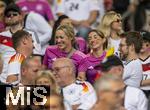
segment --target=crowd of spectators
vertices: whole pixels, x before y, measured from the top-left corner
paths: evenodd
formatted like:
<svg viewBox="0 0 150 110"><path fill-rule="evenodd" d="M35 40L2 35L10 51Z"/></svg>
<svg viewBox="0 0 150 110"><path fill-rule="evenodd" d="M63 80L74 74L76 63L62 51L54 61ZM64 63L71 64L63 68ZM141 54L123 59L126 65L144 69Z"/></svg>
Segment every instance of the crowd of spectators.
<svg viewBox="0 0 150 110"><path fill-rule="evenodd" d="M0 92L3 85L4 86L11 86L13 90L9 90L5 93L8 95L12 92L16 95L16 90L20 87L26 87L27 91L26 91L27 96L24 100L28 103L32 98L28 97L28 87L33 87L37 86L46 88L49 92L43 98L43 102L34 100L33 103L21 106L22 100L16 105L12 102L5 108L8 110L75 110L150 110L150 0L0 0ZM45 105L41 105L46 101Z"/></svg>

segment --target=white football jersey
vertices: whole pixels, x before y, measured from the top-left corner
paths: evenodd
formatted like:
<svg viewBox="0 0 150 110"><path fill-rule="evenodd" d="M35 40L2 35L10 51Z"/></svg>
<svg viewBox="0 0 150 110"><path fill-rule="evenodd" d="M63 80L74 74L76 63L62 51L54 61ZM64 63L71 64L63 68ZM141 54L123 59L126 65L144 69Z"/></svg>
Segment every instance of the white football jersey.
<svg viewBox="0 0 150 110"><path fill-rule="evenodd" d="M143 74L143 80L145 80L150 79L150 56L147 57L147 58L143 60L141 58L140 60L142 64ZM141 87L141 89L146 90L150 90L150 86L143 86L145 87Z"/></svg>
<svg viewBox="0 0 150 110"><path fill-rule="evenodd" d="M139 89L142 79L142 71L143 73L142 69L142 65L139 59L135 59L137 60L132 60L128 62L124 63L124 70L123 77L124 83L128 86L134 87L138 87Z"/></svg>
<svg viewBox="0 0 150 110"><path fill-rule="evenodd" d="M11 56L13 56L16 52L14 48L12 46L12 41L11 37L12 39L12 34L10 30L6 30L8 31L5 31L1 33L0 34L0 40L3 36L3 38L0 44L0 53L2 54L3 62L3 69L1 74L0 75L0 81L4 82L5 84L6 80L6 79L8 71L8 61L9 61ZM29 30L25 29L23 30L25 30L31 34L32 34L32 38L34 42L34 46L35 48L33 49L33 53L36 54L41 54L41 45L39 41L38 37L37 37L33 34L35 33Z"/></svg>
<svg viewBox="0 0 150 110"><path fill-rule="evenodd" d="M57 0L57 12L55 13L63 13L70 17L71 19L79 21L82 20L87 20L90 15L90 12L94 10L100 11L99 10L99 5L97 0Z"/></svg>
<svg viewBox="0 0 150 110"><path fill-rule="evenodd" d="M145 95L141 89L135 87L127 86L125 93L125 98L124 105L126 109L127 110L148 110L148 101Z"/></svg>
<svg viewBox="0 0 150 110"><path fill-rule="evenodd" d="M76 82L63 88L62 91L64 97L64 101L65 100L71 105L75 105L79 104L79 105L78 109L87 110L88 110L95 104L97 99L95 91L90 83L89 83L85 81L76 81Z"/></svg>

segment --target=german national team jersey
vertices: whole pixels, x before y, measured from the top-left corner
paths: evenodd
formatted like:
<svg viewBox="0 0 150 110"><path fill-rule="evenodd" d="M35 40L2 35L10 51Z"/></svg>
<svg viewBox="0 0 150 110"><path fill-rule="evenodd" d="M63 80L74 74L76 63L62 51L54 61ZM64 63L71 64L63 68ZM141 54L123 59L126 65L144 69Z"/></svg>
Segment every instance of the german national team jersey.
<svg viewBox="0 0 150 110"><path fill-rule="evenodd" d="M17 4L21 9L23 12L31 12L32 11L38 13L44 17L47 21L53 20L54 19L53 14L50 8L50 6L46 0L36 0L36 2L28 0L19 0L17 3Z"/></svg>
<svg viewBox="0 0 150 110"><path fill-rule="evenodd" d="M3 62L3 66L2 73L0 75L0 81L4 83L6 82L7 73L8 69L8 63L10 59L10 57L16 53L14 49L12 47L12 39L11 38L12 36L10 32L11 31L8 31L0 33L0 52L2 55Z"/></svg>
<svg viewBox="0 0 150 110"><path fill-rule="evenodd" d="M79 103L79 107L76 109L81 110L90 110L91 107L95 104L97 99L95 91L90 83L83 81L76 81L76 82L67 86L63 88L62 87L62 91L64 98L65 102L66 101L71 105L78 105Z"/></svg>
<svg viewBox="0 0 150 110"><path fill-rule="evenodd" d="M68 53L67 53L61 50L56 46L49 46L46 50L43 62L44 65L50 69L52 68L52 63L58 58L67 57L73 60L74 65L75 63L76 68L78 68L78 64L79 65L81 60L84 58L85 58L86 55L81 52L77 50L74 51L71 56L67 56L70 54Z"/></svg>
<svg viewBox="0 0 150 110"><path fill-rule="evenodd" d="M25 56L21 54L17 53L18 54L13 55L10 59L8 63L8 72L7 76L12 75L18 75L18 84L20 80L21 68L21 64L25 58Z"/></svg>
<svg viewBox="0 0 150 110"><path fill-rule="evenodd" d="M132 60L124 63L124 70L123 77L124 83L128 86L134 87L138 87L139 89L142 79L142 71L143 73L142 69L142 65L139 59L135 59L137 60Z"/></svg>
<svg viewBox="0 0 150 110"><path fill-rule="evenodd" d="M87 20L89 18L90 14L90 12L95 10L99 11L99 7L98 2L97 0L57 0L57 6L58 4L57 13L63 13L70 17L71 19L80 21L81 20Z"/></svg>
<svg viewBox="0 0 150 110"><path fill-rule="evenodd" d="M7 81L6 80L7 73L8 67L8 62L11 56L15 54L16 52L14 48L11 46L13 46L12 43L12 34L10 30L6 30L8 31L5 31L1 33L0 34L0 53L2 54L2 58L4 59L3 65L3 69L1 74L0 76L0 80L3 82ZM33 53L36 54L41 54L41 45L37 36L35 36L34 32L30 31L26 29L23 29L28 32L32 35L32 38L34 42L34 46Z"/></svg>
<svg viewBox="0 0 150 110"><path fill-rule="evenodd" d="M147 58L143 60L144 59L140 59L141 63L142 63L143 75L143 80L147 80L150 79L150 56L147 57ZM144 90L150 90L150 86L145 86L141 88Z"/></svg>
<svg viewBox="0 0 150 110"><path fill-rule="evenodd" d="M89 54L88 53L87 57L82 60L79 66L78 71L79 72L86 72L87 81L88 81L93 84L94 82L97 78L98 77L101 75L100 72L101 68L98 66L106 56L106 52L102 52L104 53L99 57L94 57L93 55Z"/></svg>
<svg viewBox="0 0 150 110"><path fill-rule="evenodd" d="M141 89L135 87L127 86L126 89L125 94L125 98L124 105L126 110L148 110L148 101L144 93Z"/></svg>

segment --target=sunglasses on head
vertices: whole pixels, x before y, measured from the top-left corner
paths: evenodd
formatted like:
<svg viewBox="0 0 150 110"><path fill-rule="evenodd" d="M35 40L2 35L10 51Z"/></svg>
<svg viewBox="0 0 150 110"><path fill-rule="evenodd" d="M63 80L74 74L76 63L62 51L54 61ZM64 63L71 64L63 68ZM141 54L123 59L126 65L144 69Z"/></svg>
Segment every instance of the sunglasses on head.
<svg viewBox="0 0 150 110"><path fill-rule="evenodd" d="M5 16L7 17L10 18L8 17L14 16L18 16L20 14L16 13L9 13Z"/></svg>

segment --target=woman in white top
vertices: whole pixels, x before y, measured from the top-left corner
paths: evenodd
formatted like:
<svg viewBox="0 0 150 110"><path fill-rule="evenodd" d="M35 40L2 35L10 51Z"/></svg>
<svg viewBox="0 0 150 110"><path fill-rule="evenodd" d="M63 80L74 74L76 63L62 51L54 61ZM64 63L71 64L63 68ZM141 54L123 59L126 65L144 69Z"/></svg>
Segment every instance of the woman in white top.
<svg viewBox="0 0 150 110"><path fill-rule="evenodd" d="M106 13L103 17L101 21L99 26L97 27L99 31L100 29L108 39L108 47L111 47L109 48L113 47L115 52L115 54L119 56L119 52L118 50L120 42L120 34L123 32L122 27L122 23L121 19L122 19L120 14L115 12L116 11L110 11Z"/></svg>

